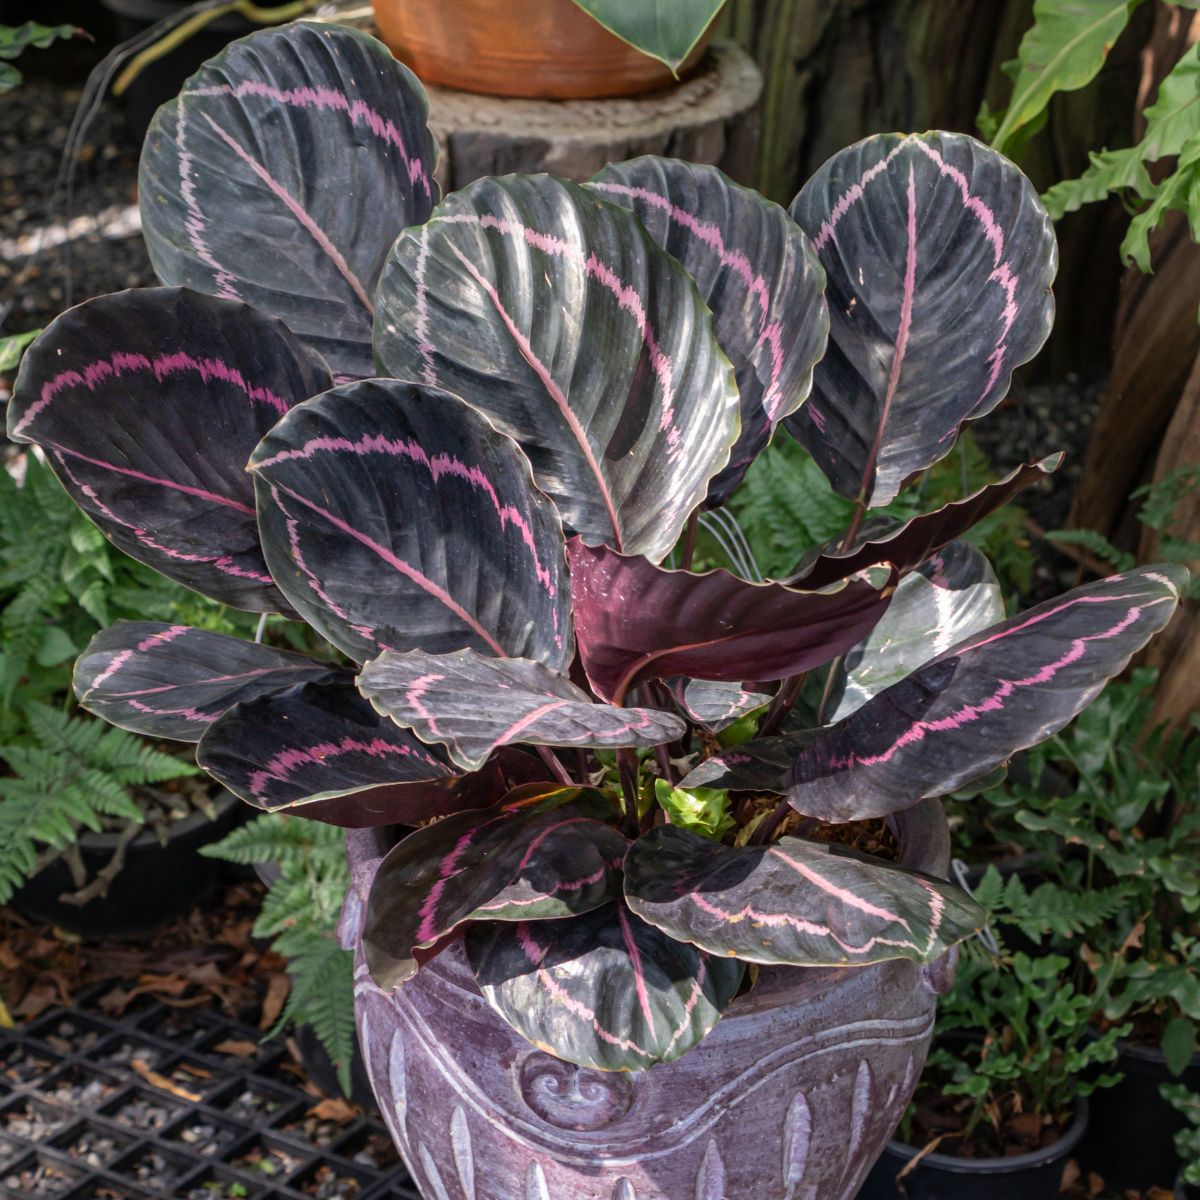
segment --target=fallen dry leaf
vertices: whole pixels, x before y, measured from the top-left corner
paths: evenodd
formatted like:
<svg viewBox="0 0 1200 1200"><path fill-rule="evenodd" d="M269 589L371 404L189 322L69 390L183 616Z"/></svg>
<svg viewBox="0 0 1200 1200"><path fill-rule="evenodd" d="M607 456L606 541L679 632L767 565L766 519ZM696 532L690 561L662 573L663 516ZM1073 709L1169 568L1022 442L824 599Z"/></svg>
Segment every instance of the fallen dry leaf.
<svg viewBox="0 0 1200 1200"><path fill-rule="evenodd" d="M57 988L49 984L36 984L27 991L19 1003L11 1009L14 1016L32 1019L40 1015L59 1001L59 993Z"/></svg>
<svg viewBox="0 0 1200 1200"><path fill-rule="evenodd" d="M134 1071L146 1082L154 1087L191 1102L199 1102L203 1097L199 1094L191 1092L175 1083L171 1080L150 1068L144 1060L133 1058L130 1064Z"/></svg>
<svg viewBox="0 0 1200 1200"><path fill-rule="evenodd" d="M247 1040L233 1039L228 1039L214 1045L211 1049L212 1052L234 1056L240 1058L252 1058L258 1052L258 1046L254 1043Z"/></svg>
<svg viewBox="0 0 1200 1200"><path fill-rule="evenodd" d="M341 1098L325 1098L308 1110L309 1115L325 1120L329 1120L342 1124L354 1120L361 1115L361 1110L356 1106Z"/></svg>
<svg viewBox="0 0 1200 1200"><path fill-rule="evenodd" d="M285 1003L290 987L290 981L286 973L281 972L271 976L268 983L267 990L262 1003L262 1010L259 1027L264 1030L272 1027L277 1021Z"/></svg>

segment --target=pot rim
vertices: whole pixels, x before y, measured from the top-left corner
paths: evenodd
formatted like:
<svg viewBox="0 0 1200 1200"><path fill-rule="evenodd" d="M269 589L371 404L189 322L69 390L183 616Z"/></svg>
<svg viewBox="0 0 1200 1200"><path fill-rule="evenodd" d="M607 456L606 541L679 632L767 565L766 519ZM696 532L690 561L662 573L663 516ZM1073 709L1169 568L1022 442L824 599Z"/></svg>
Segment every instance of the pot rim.
<svg viewBox="0 0 1200 1200"><path fill-rule="evenodd" d="M1089 1108L1087 1100L1081 1097L1076 1104L1072 1121L1065 1133L1053 1143L1040 1149L1008 1157L966 1158L935 1152L925 1155L920 1163L945 1172L963 1174L1006 1174L1047 1165L1068 1155L1082 1139L1087 1127ZM908 1162L919 1153L919 1149L896 1139L888 1141L885 1153Z"/></svg>

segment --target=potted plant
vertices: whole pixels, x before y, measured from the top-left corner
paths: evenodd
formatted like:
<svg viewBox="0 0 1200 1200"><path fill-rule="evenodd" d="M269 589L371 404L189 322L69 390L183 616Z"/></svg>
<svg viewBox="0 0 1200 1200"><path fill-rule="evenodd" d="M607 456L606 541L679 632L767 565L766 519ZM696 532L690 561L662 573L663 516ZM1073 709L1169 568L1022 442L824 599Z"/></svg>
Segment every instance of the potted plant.
<svg viewBox="0 0 1200 1200"><path fill-rule="evenodd" d="M1036 920L1047 895L1028 892L1018 875L1007 879L991 864L973 894L989 913L988 930L965 945L956 982L940 1003L934 1047L898 1138L889 1143L859 1196L859 1200L891 1200L896 1197L977 1200L1051 1200L1059 1194L1068 1157L1076 1156L1088 1123L1088 1096L1117 1077L1102 1070L1117 1058L1117 1037L1128 1027L1113 1027L1097 1038L1090 1023L1102 1009L1103 999L1071 984L1072 959L1052 951L1011 951L1006 943L1010 932L1040 937L1045 922ZM1058 895L1054 919L1062 926L1097 922L1086 901Z"/></svg>
<svg viewBox="0 0 1200 1200"><path fill-rule="evenodd" d="M501 6L484 0L373 0L373 12L381 39L426 82L487 94L564 99L621 96L665 87L698 63L724 0L675 0L669 5L648 5L640 0L511 0Z"/></svg>
<svg viewBox="0 0 1200 1200"><path fill-rule="evenodd" d="M894 527L876 511L951 447L960 424L991 409L1049 331L1055 251L1049 224L1030 185L1008 162L961 134L882 135L834 156L785 212L711 169L651 157L605 169L587 188L543 175L482 180L436 204L420 86L376 41L351 30L302 23L235 42L156 116L142 156L141 199L148 246L165 287L99 298L63 314L27 354L9 411L9 435L37 442L90 516L136 557L227 604L300 616L346 655L345 668L194 629L125 622L97 636L76 666L81 702L116 724L198 741L198 763L254 806L347 825L351 879L341 934L355 949L358 1034L380 1104L420 1186L453 1197L851 1195L893 1127L918 1076L953 945L982 924L981 908L945 879L948 839L938 797L1064 725L1172 614L1185 571L1151 567L1121 574L999 623L929 622L883 679L856 665L860 708L821 728L796 731L788 719L808 671L839 679L834 661L865 639L917 567L946 612L978 559L949 549L961 532L1054 464L1029 464L970 496ZM688 570L697 509L720 506L784 419L855 510L847 530L778 583ZM720 731L732 717L758 711L757 735L723 749ZM748 1118L760 1133L753 1156L739 1150Z"/></svg>

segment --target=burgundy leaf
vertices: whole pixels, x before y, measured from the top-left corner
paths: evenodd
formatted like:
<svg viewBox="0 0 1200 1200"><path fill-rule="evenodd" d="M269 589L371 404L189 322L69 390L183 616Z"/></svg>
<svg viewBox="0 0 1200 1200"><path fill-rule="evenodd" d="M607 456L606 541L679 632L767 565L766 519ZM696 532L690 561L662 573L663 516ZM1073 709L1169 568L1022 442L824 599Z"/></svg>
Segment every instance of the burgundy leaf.
<svg viewBox="0 0 1200 1200"><path fill-rule="evenodd" d="M82 706L113 724L144 735L194 742L226 711L237 703L276 692L306 681L326 681L336 676L335 668L286 651L187 626L122 620L95 636L74 665L74 690Z"/></svg>
<svg viewBox="0 0 1200 1200"><path fill-rule="evenodd" d="M846 551L839 550L837 542L816 548L804 556L785 582L810 588L825 587L874 563L890 562L903 574L913 569L966 532L1031 484L1040 482L1057 469L1064 457L1060 452L1034 463L1024 464L997 482L986 485L962 500L951 502L937 510L917 516L897 528L887 518L879 518L879 532L872 532L872 522L869 518L853 547Z"/></svg>
<svg viewBox="0 0 1200 1200"><path fill-rule="evenodd" d="M376 984L388 991L412 976L419 966L414 952L432 948L468 920L520 920L556 918L593 909L620 895L620 866L629 842L604 819L617 815L613 801L602 793L588 789L536 785L520 789L499 805L447 817L407 835L385 856L372 882L363 935L365 956Z"/></svg>
<svg viewBox="0 0 1200 1200"><path fill-rule="evenodd" d="M573 652L561 525L553 504L532 487L529 465L516 446L456 397L436 389L395 380L372 380L341 386L297 408L267 435L250 462L257 484L264 550L274 575L298 612L325 636L360 662L386 649L421 649L437 654L466 647L498 655L532 658L565 669Z"/></svg>
<svg viewBox="0 0 1200 1200"><path fill-rule="evenodd" d="M596 694L619 703L637 682L678 674L725 681L781 679L829 661L861 640L884 613L895 584L895 573L885 567L824 592L800 591L777 583L751 584L721 569L702 574L658 568L641 556L624 556L606 547L588 547L575 537L568 542L573 611L582 662Z"/></svg>
<svg viewBox="0 0 1200 1200"><path fill-rule="evenodd" d="M1160 565L1142 568L1081 587L960 642L820 734L795 760L786 781L789 798L797 810L824 820L841 821L885 815L911 805L919 798L944 794L992 770L1018 750L1035 744L1065 726L1172 616L1187 575L1181 567Z"/></svg>
<svg viewBox="0 0 1200 1200"><path fill-rule="evenodd" d="M676 702L691 720L715 732L725 728L741 717L769 703L773 697L767 694L746 690L741 684L678 677L665 680Z"/></svg>
<svg viewBox="0 0 1200 1200"><path fill-rule="evenodd" d="M332 385L326 364L278 322L239 303L212 299L184 289L166 288L122 292L91 300L60 315L25 354L7 416L10 437L40 444L67 491L120 549L182 584L237 608L291 612L269 575L259 542L252 483L245 471L246 459L263 435L293 406Z"/></svg>
<svg viewBox="0 0 1200 1200"><path fill-rule="evenodd" d="M784 780L798 754L815 739L818 730L802 730L753 739L702 760L684 777L679 786L686 789L701 787L730 790L781 793L784 789Z"/></svg>
<svg viewBox="0 0 1200 1200"><path fill-rule="evenodd" d="M139 176L141 211L148 250L159 279L230 299L242 299L281 318L300 337L322 352L340 377L372 375L371 332L374 293L388 249L403 228L425 221L437 197L432 171L436 150L426 123L427 103L419 82L378 41L344 25L296 22L237 40L193 75L177 98L159 109L147 133Z"/></svg>
<svg viewBox="0 0 1200 1200"><path fill-rule="evenodd" d="M817 461L838 493L878 507L891 502L907 478L948 454L963 423L990 412L1007 393L1013 369L1033 357L1048 336L1054 311L1050 287L1058 262L1052 225L1031 183L1005 158L964 134L932 132L921 134L885 134L866 139L832 156L803 188L789 210L812 241L825 272L831 324L829 350L816 369L812 396L787 424Z"/></svg>
<svg viewBox="0 0 1200 1200"><path fill-rule="evenodd" d="M726 957L711 956L671 938L639 918L620 902L563 920L520 923L477 923L467 931L466 947L480 990L500 1016L525 1038L566 1061L597 1070L642 1070L657 1062L672 1062L709 1033L737 994L745 968L742 963Z"/></svg>
<svg viewBox="0 0 1200 1200"><path fill-rule="evenodd" d="M357 692L351 675L343 673L327 682L307 683L237 704L206 730L197 748L197 763L236 795L264 811L282 811L351 828L391 824L414 825L451 813L488 804L502 787L499 771L492 769L464 777L438 748L429 747L379 714Z"/></svg>
<svg viewBox="0 0 1200 1200"><path fill-rule="evenodd" d="M635 913L670 936L715 954L732 955L749 962L801 966L857 966L898 958L928 963L983 926L987 914L966 892L948 882L836 846L786 836L773 846L732 848L674 826L659 826L635 841L625 861L625 900Z"/></svg>
<svg viewBox="0 0 1200 1200"><path fill-rule="evenodd" d="M515 744L609 748L652 746L681 738L687 728L676 715L649 708L625 708L596 703L566 678L527 659L489 659L468 650L445 655L385 653L365 666L359 679L359 689L379 710L426 741L445 744L452 759L468 770L478 768L496 747Z"/></svg>
<svg viewBox="0 0 1200 1200"><path fill-rule="evenodd" d="M778 422L798 408L811 391L813 366L825 351L830 318L823 297L824 275L809 241L784 209L734 182L716 168L651 155L604 167L588 184L605 199L633 210L651 237L690 273L713 314L717 340L734 366L741 403L741 431L727 467L711 482L706 503L712 508L724 503L741 481L749 465L771 440Z"/></svg>
<svg viewBox="0 0 1200 1200"><path fill-rule="evenodd" d="M519 444L532 464L537 485L556 502L568 531L659 560L671 550L691 512L704 501L711 478L725 466L738 433L738 398L732 370L713 333L711 316L687 273L652 241L634 215L575 184L546 175L481 179L446 198L423 227L406 231L396 242L380 284L374 348L382 371L446 388L461 396Z"/></svg>

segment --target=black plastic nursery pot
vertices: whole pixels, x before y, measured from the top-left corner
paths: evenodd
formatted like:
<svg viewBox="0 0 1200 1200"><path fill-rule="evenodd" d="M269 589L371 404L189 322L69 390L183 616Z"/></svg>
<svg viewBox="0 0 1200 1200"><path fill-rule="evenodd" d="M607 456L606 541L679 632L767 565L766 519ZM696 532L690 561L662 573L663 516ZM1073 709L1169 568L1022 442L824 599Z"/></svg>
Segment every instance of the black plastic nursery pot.
<svg viewBox="0 0 1200 1200"><path fill-rule="evenodd" d="M69 869L63 861L55 861L25 883L10 901L15 910L33 920L49 923L83 937L129 936L148 932L195 906L219 880L223 867L219 861L199 856L198 849L223 837L244 820L251 810L230 793L222 790L214 799L215 815L212 819L197 810L174 825L164 845L152 830L142 830L126 849L124 866L109 884L107 895L80 906L65 903L58 897L75 889ZM104 867L110 860L117 841L117 834L87 832L81 835L78 846L89 875Z"/></svg>
<svg viewBox="0 0 1200 1200"><path fill-rule="evenodd" d="M1047 1147L1024 1154L1000 1158L969 1159L935 1152L925 1156L915 1168L898 1183L896 1178L919 1152L917 1148L896 1140L889 1142L858 1194L857 1200L1055 1200L1059 1196L1064 1166L1083 1138L1089 1120L1088 1103L1080 1100L1070 1126L1062 1137Z"/></svg>
<svg viewBox="0 0 1200 1200"><path fill-rule="evenodd" d="M1115 1086L1095 1091L1091 1098L1091 1120L1080 1154L1088 1169L1099 1173L1112 1188L1171 1186L1181 1162L1174 1150L1174 1135L1185 1126L1185 1119L1159 1093L1163 1083L1181 1082L1194 1090L1200 1089L1200 1055L1193 1056L1190 1064L1179 1078L1171 1075L1159 1048L1121 1042L1119 1057L1108 1069L1124 1076Z"/></svg>

